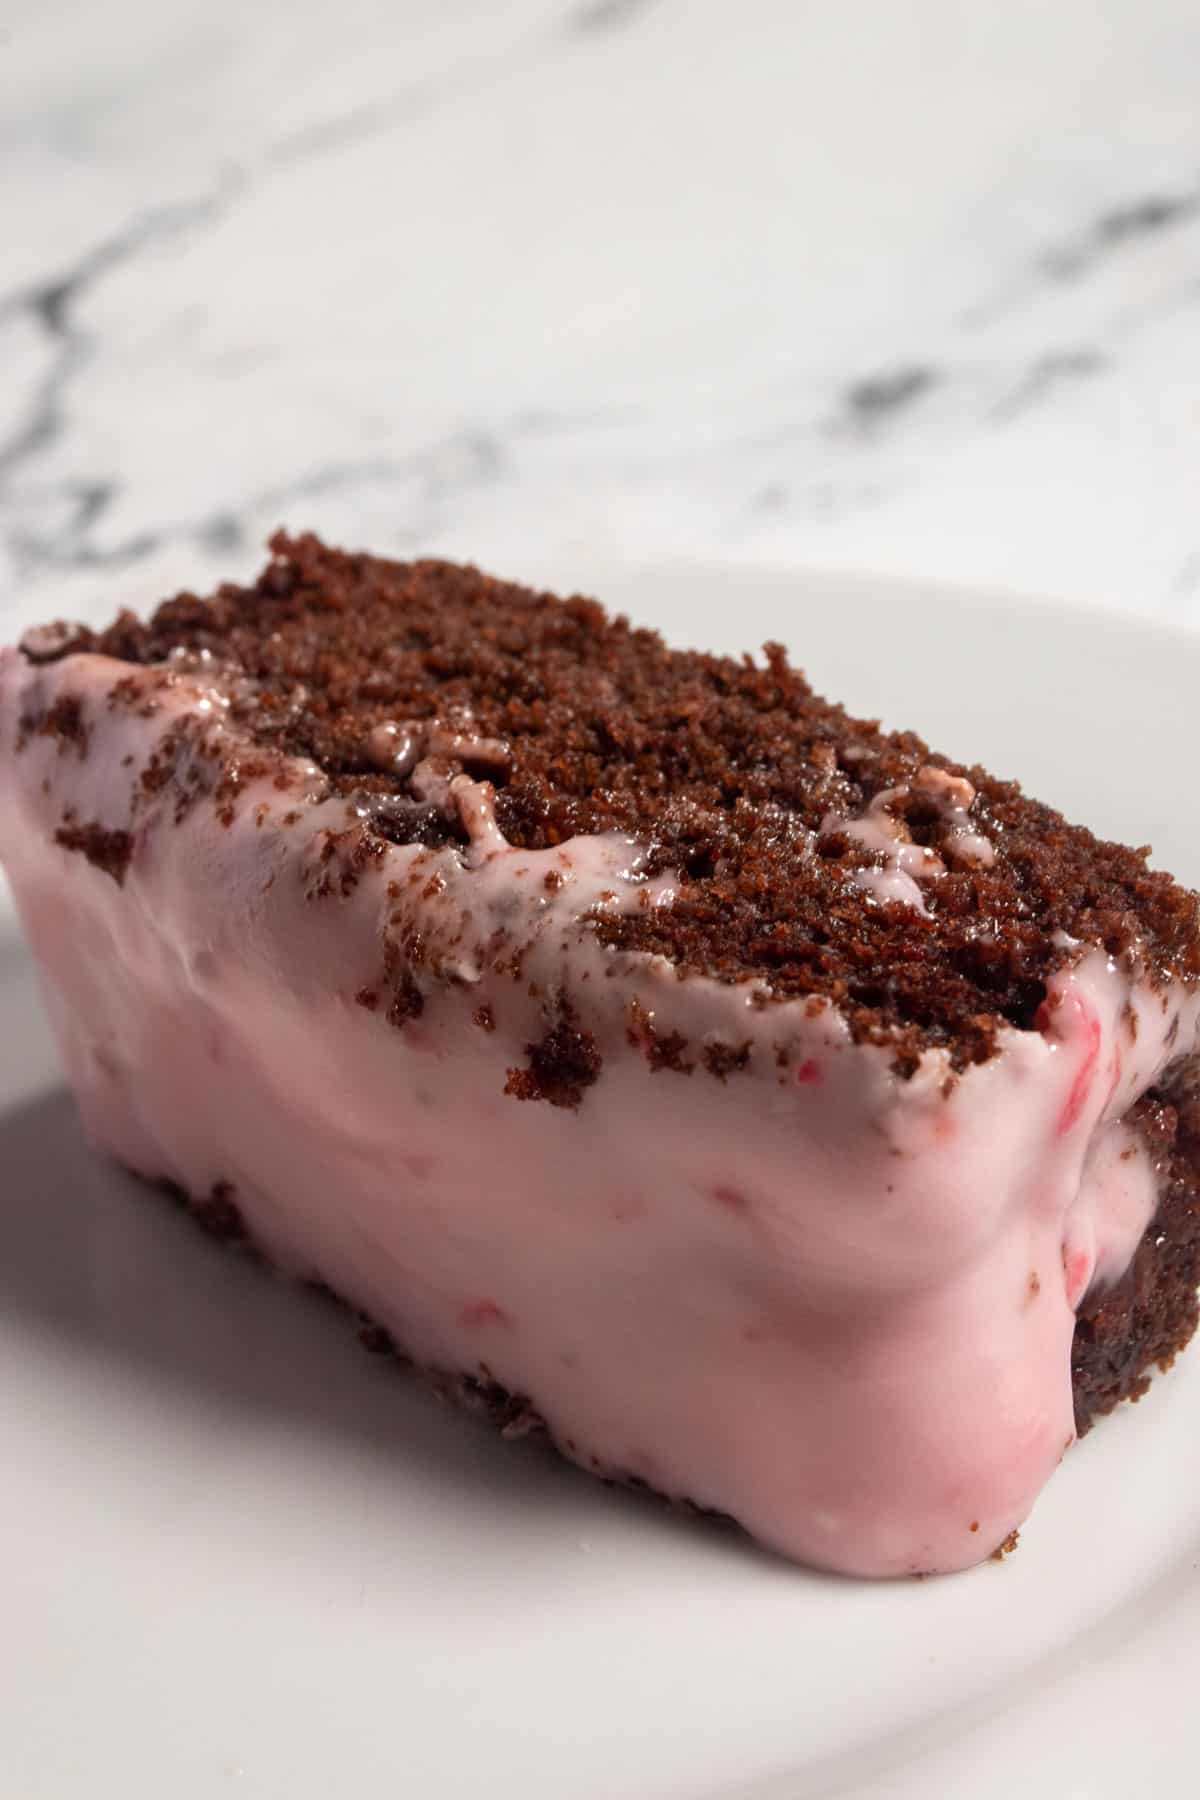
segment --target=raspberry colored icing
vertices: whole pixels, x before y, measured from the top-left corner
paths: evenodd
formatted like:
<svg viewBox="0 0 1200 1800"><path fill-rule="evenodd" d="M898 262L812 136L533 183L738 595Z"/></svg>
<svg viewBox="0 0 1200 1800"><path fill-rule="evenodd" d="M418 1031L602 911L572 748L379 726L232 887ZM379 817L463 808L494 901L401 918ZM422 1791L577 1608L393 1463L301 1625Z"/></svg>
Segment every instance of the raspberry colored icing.
<svg viewBox="0 0 1200 1800"><path fill-rule="evenodd" d="M379 1321L420 1363L490 1376L530 1400L567 1456L732 1515L764 1542L807 1563L871 1576L960 1568L986 1557L1022 1520L1073 1438L1070 1354L1075 1309L1092 1284L1119 1278L1155 1208L1154 1170L1122 1117L1164 1066L1197 1038L1198 1001L1182 988L1136 978L1093 949L1068 946L1034 1031L1004 1030L997 1054L959 1076L935 1049L903 1080L883 1047L856 1043L832 1006L768 1000L760 984L681 979L665 959L604 948L590 927L600 909L671 905L671 879L644 880L636 842L604 835L533 853L509 847L496 825L488 782L446 777L399 725L374 745L380 765L404 757L425 797L456 810L471 838L466 849L364 848L363 816L309 763L228 780L247 748L229 732L219 678L205 669L145 670L81 654L40 667L9 651L0 656L0 845L86 1128L96 1144L135 1169L202 1195L228 1181L251 1234L284 1269L320 1278ZM528 1102L505 1090L547 1028L548 996L569 996L603 1060L577 1107ZM863 826L894 896L919 879L882 810ZM388 970L419 940L424 1006L389 1021ZM56 839L66 820L129 838L118 870ZM78 702L82 732L67 740L35 727L64 696ZM655 1067L654 1050L675 1033L689 1046L675 1066ZM712 1045L737 1052L725 1079L703 1066ZM965 792L946 793L973 856Z"/></svg>
<svg viewBox="0 0 1200 1800"><path fill-rule="evenodd" d="M966 778L953 776L930 764L919 770L907 788L888 788L875 796L863 814L853 819L832 811L824 818L820 836L838 833L880 859L877 864L857 870L851 879L880 903L903 903L924 914L928 911L920 882L939 879L947 870L942 857L933 850L916 844L903 817L894 808L911 790L927 801L932 801L950 829L945 852L961 866L991 866L995 851L988 837L973 827L969 812L975 800L975 790Z"/></svg>

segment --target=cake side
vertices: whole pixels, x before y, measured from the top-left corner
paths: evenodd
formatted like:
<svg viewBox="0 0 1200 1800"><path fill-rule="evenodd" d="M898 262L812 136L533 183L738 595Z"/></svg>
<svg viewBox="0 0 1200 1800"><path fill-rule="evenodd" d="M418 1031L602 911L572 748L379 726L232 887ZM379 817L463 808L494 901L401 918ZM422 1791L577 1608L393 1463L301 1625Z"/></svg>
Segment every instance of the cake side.
<svg viewBox="0 0 1200 1800"><path fill-rule="evenodd" d="M684 881L637 835L608 830L531 848L509 844L478 731L454 752L424 743L406 797L454 829L398 843L380 833L377 801L319 764L246 732L239 672L195 653L143 667L77 649L38 660L8 652L0 663L0 841L86 1123L96 1140L139 1171L204 1197L220 1187L273 1261L332 1287L373 1316L416 1361L526 1396L566 1455L736 1517L768 1544L820 1565L878 1574L963 1566L984 1556L1018 1524L1073 1435L1070 1360L1076 1306L1119 1283L1153 1214L1175 1147L1126 1117L1197 1037L1197 997L1161 947L1145 960L1060 941L1029 1030L996 1017L985 1059L960 1066L950 1043L914 1047L902 1023L875 1043L828 994L779 994L763 975L681 973L664 954L620 941L626 921L651 928L679 905Z"/></svg>
<svg viewBox="0 0 1200 1800"><path fill-rule="evenodd" d="M1117 1281L1096 1284L1080 1304L1072 1348L1071 1369L1077 1430L1083 1435L1097 1419L1124 1401L1143 1397L1155 1370L1166 1370L1194 1336L1200 1314L1200 1060L1195 1053L1171 1063L1131 1113L1131 1127L1142 1141L1156 1176L1158 1203L1125 1273Z"/></svg>

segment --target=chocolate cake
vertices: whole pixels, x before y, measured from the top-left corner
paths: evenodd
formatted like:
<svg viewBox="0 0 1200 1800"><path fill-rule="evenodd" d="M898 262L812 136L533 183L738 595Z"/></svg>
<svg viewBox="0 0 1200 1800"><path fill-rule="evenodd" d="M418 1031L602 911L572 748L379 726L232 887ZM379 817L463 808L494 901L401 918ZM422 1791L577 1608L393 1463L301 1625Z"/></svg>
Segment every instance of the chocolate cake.
<svg viewBox="0 0 1200 1800"><path fill-rule="evenodd" d="M125 613L105 632L56 624L0 659L0 842L85 1121L95 1141L141 1173L181 1188L203 1220L363 1311L376 1347L395 1347L519 1432L535 1424L583 1466L731 1516L784 1553L829 1567L877 1575L964 1567L1007 1541L1074 1436L1168 1363L1194 1332L1200 1263L1200 935L1197 900L1135 850L1103 842L1006 782L818 698L778 644L741 661L672 649L587 599L556 600L444 562L396 563L279 535L255 586L168 600L147 623Z"/></svg>

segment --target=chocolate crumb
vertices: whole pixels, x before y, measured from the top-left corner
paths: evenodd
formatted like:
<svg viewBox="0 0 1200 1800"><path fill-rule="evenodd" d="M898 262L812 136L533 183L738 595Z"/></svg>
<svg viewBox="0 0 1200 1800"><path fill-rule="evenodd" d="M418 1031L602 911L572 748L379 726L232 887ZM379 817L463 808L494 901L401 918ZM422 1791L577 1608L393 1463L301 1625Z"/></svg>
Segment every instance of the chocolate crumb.
<svg viewBox="0 0 1200 1800"><path fill-rule="evenodd" d="M575 1109L581 1104L585 1090L597 1080L602 1064L602 1058L591 1033L579 1029L564 1015L538 1043L525 1046L530 1062L527 1070L509 1069L504 1092L522 1101L546 1101L557 1107Z"/></svg>
<svg viewBox="0 0 1200 1800"><path fill-rule="evenodd" d="M708 1072L724 1083L730 1074L745 1069L750 1061L752 1045L750 1041L737 1046L717 1041L706 1045L703 1051L703 1063Z"/></svg>
<svg viewBox="0 0 1200 1800"><path fill-rule="evenodd" d="M652 1074L665 1070L690 1076L696 1066L686 1058L688 1039L679 1032L673 1031L661 1036L656 1036L647 1051L647 1060Z"/></svg>
<svg viewBox="0 0 1200 1800"><path fill-rule="evenodd" d="M212 1187L207 1197L187 1199L187 1206L193 1217L209 1235L223 1241L238 1242L245 1238L245 1227L235 1200L235 1188L228 1180L219 1180Z"/></svg>
<svg viewBox="0 0 1200 1800"><path fill-rule="evenodd" d="M689 1041L677 1031L660 1033L652 1013L635 998L629 1004L626 1038L631 1047L642 1051L651 1072L656 1073L666 1069L679 1073L691 1074L695 1064L684 1060Z"/></svg>
<svg viewBox="0 0 1200 1800"><path fill-rule="evenodd" d="M118 886L123 886L133 853L134 841L131 833L123 830L110 830L95 822L80 825L72 822L66 822L55 831L54 841L66 850L84 855L87 860L114 880Z"/></svg>
<svg viewBox="0 0 1200 1800"><path fill-rule="evenodd" d="M44 664L59 660L65 656L90 649L94 643L94 634L86 625L65 621L58 621L42 626L34 627L26 631L19 640L18 648L24 657L33 664Z"/></svg>
<svg viewBox="0 0 1200 1800"><path fill-rule="evenodd" d="M71 749L83 760L87 752L90 731L84 720L82 701L76 694L62 694L54 701L33 727L37 734L55 739L61 752Z"/></svg>
<svg viewBox="0 0 1200 1800"><path fill-rule="evenodd" d="M397 1028L401 1028L410 1020L419 1017L424 1010L425 996L408 968L403 968L396 974L387 1013L388 1023Z"/></svg>

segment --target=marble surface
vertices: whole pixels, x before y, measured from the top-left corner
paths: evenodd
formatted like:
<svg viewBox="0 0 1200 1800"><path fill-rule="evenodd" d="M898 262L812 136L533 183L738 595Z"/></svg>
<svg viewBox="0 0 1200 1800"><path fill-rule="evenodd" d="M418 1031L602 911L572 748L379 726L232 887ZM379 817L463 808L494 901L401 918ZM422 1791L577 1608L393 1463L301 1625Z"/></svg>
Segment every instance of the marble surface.
<svg viewBox="0 0 1200 1800"><path fill-rule="evenodd" d="M1200 621L1200 110L1197 0L1022 0L968 8L950 0L504 0L168 0L10 0L0 17L4 226L0 248L0 568L7 624L60 609L85 617L253 567L265 534L280 521L395 553L462 554L514 575L539 564L664 557L873 570L1076 597L1178 621Z"/></svg>

